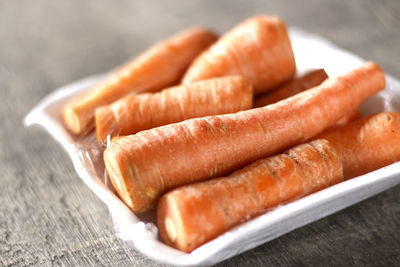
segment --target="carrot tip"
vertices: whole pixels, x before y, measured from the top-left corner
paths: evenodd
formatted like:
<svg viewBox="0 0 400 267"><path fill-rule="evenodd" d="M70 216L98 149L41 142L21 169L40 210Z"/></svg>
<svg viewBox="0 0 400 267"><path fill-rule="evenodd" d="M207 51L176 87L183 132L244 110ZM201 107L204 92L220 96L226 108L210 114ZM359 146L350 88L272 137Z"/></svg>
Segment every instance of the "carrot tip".
<svg viewBox="0 0 400 267"><path fill-rule="evenodd" d="M171 242L175 242L177 237L177 233L175 225L170 217L167 217L165 220L165 224L166 232L168 237Z"/></svg>
<svg viewBox="0 0 400 267"><path fill-rule="evenodd" d="M117 157L111 153L111 155L109 155L110 153L106 150L104 153L104 161L106 165L107 167L108 165L107 172L110 177L110 180L113 186L116 190L118 194L121 198L127 205L129 207L134 210L137 210L134 208L136 208L132 199L129 194L125 180L121 180L117 177L121 177L121 173L118 171L121 170L117 167L119 166Z"/></svg>
<svg viewBox="0 0 400 267"><path fill-rule="evenodd" d="M71 107L66 107L64 110L63 115L65 123L69 130L75 134L79 134L82 130L82 126L80 122L79 117L74 111Z"/></svg>
<svg viewBox="0 0 400 267"><path fill-rule="evenodd" d="M113 113L110 108L104 107L100 107L96 109L95 114L95 120L96 132L98 141L102 142L106 142L108 136L109 134L111 138L118 136L118 132L116 120Z"/></svg>

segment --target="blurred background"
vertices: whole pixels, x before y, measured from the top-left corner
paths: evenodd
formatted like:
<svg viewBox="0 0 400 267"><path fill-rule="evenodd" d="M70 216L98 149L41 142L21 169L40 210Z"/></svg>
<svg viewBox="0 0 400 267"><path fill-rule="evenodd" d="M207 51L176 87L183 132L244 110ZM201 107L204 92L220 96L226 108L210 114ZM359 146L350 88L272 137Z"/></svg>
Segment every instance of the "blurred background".
<svg viewBox="0 0 400 267"><path fill-rule="evenodd" d="M274 14L280 16L289 27L298 27L322 36L365 59L376 61L388 73L400 79L400 1L347 1L341 0L275 1L199 1L106 1L0 0L0 135L0 168L3 172L0 184L0 266L45 265L98 265L133 266L158 265L135 251L115 236L107 209L77 176L66 153L40 128L23 129L22 117L40 100L58 87L87 76L108 71L136 55L155 42L189 26L206 26L221 34L246 18L256 14ZM297 230L273 241L221 263L222 266L252 265L256 266L273 265L393 265L400 262L400 187L395 188L336 214Z"/></svg>

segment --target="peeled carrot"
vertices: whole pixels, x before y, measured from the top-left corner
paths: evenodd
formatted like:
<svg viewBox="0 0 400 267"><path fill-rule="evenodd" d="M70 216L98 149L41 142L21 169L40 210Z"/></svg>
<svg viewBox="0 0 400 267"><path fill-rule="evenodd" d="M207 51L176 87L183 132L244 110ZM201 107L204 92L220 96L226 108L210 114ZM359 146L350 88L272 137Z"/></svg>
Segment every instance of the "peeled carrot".
<svg viewBox="0 0 400 267"><path fill-rule="evenodd" d="M132 92L142 92L157 91L177 83L193 59L216 40L216 36L212 33L204 29L198 28L185 31L174 36L157 44L135 59L122 67L97 86L90 92L84 96L73 100L64 107L63 116L66 125L71 132L75 134L80 134L89 129L94 127L94 113L96 108L102 105L108 104Z"/></svg>
<svg viewBox="0 0 400 267"><path fill-rule="evenodd" d="M326 73L323 69L319 69L310 72L298 78L294 79L275 89L272 92L255 98L253 107L262 107L267 105L272 104L287 98L318 85L328 78ZM332 127L342 126L362 116L358 108L345 115L336 122Z"/></svg>
<svg viewBox="0 0 400 267"><path fill-rule="evenodd" d="M400 113L396 112L386 112L361 118L343 127L339 127L326 131L317 137L329 140L335 147L343 163L344 175L346 179L352 178L372 171L388 165L395 162L400 161Z"/></svg>
<svg viewBox="0 0 400 267"><path fill-rule="evenodd" d="M154 94L135 94L127 96L109 105L98 108L95 114L97 136L99 140L104 141L109 134L112 137L119 135L126 135L136 133L140 131L171 123L182 121L191 118L201 117L211 115L231 113L251 108L253 95L252 90L252 85L242 77L236 76L212 79L170 88Z"/></svg>
<svg viewBox="0 0 400 267"><path fill-rule="evenodd" d="M262 107L267 105L272 104L292 96L301 92L307 89L317 86L329 77L323 69L319 69L310 72L298 78L296 78L273 90L272 92L265 94L255 98L253 107ZM332 127L342 126L362 116L358 108L345 115L336 122Z"/></svg>
<svg viewBox="0 0 400 267"><path fill-rule="evenodd" d="M159 232L162 239L166 244L186 252L190 252L236 225L244 221L261 214L277 205L322 189L342 181L343 177L342 164L333 146L327 140L317 140L310 143L300 145L283 154L259 160L225 177L197 183L181 187L167 193L161 197L157 209L157 217Z"/></svg>
<svg viewBox="0 0 400 267"><path fill-rule="evenodd" d="M367 98L384 88L385 84L384 72L374 63L370 62L342 76L335 78L330 78L319 86L301 93L272 105L233 114L219 115L193 119L140 132L134 135L123 137L111 143L104 153L105 165L111 180L121 199L135 212L142 212L154 207L158 199L163 192L176 187L198 181L227 174L251 162L278 152L284 149L303 142L318 134L340 118L354 109Z"/></svg>
<svg viewBox="0 0 400 267"><path fill-rule="evenodd" d="M271 92L261 96L257 97L254 102L254 107L260 107L275 103L279 101L287 98L301 92L305 90L321 84L324 80L329 77L323 69L319 69L310 72L300 77L294 79L275 89Z"/></svg>
<svg viewBox="0 0 400 267"><path fill-rule="evenodd" d="M256 93L260 93L271 89L293 77L295 73L296 69L294 57L286 27L283 21L276 17L257 16L246 20L230 31L222 36L217 42L199 56L188 69L183 79L183 83L189 83L200 80L216 77L231 75L239 75L248 79L253 85Z"/></svg>

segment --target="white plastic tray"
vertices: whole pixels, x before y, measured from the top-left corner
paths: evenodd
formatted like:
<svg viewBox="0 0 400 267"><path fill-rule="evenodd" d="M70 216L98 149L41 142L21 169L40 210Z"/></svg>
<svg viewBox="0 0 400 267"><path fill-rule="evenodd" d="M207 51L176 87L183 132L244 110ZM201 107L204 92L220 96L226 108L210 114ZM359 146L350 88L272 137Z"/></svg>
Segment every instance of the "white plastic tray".
<svg viewBox="0 0 400 267"><path fill-rule="evenodd" d="M58 89L43 99L25 118L24 122L26 126L37 124L43 126L61 145L65 149L72 161L78 175L87 185L108 207L113 220L117 235L145 255L160 262L177 265L213 264L246 251L291 231L363 200L400 183L400 162L391 165L359 177L341 183L321 191L284 205L278 207L260 216L234 228L188 254L166 246L159 239L155 219L155 212L151 212L138 216L131 212L115 194L107 181L102 160L102 148L97 145L94 135L78 138L72 136L64 129L61 117L61 110L66 100L96 84L104 75L86 78ZM290 35L296 59L297 66L300 73L314 68L324 68L330 77L342 74L362 64L364 60L335 46L327 40L295 28L290 28ZM384 111L400 111L400 82L388 75L386 89L367 101L362 105L361 110L364 115Z"/></svg>

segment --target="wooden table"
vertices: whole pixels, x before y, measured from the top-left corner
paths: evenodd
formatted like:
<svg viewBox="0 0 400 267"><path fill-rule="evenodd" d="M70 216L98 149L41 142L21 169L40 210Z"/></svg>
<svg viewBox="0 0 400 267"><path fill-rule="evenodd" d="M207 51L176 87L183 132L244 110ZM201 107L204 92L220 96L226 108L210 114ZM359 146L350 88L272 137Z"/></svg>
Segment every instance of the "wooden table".
<svg viewBox="0 0 400 267"><path fill-rule="evenodd" d="M253 14L278 14L291 26L300 27L323 36L366 59L374 60L389 73L400 79L400 1L279 1L64 1L38 0L34 1L1 0L0 5L0 135L0 167L2 171L0 189L1 214L0 219L0 266L23 266L27 265L50 266L54 265L75 266L154 266L158 265L137 252L115 236L107 209L77 176L69 159L61 147L40 128L23 129L22 118L38 101L58 87L83 77L109 70L142 51L152 43L190 25L204 25L222 32ZM379 195L219 264L224 266L331 265L400 265L400 187L398 186Z"/></svg>

